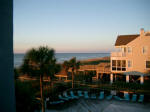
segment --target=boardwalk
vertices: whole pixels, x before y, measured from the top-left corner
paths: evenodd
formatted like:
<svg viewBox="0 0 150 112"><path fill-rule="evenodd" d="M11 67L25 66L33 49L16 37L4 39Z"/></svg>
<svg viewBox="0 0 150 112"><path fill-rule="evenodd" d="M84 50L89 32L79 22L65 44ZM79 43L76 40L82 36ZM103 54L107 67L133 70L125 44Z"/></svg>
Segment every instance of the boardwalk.
<svg viewBox="0 0 150 112"><path fill-rule="evenodd" d="M150 106L150 104L145 104L147 105L136 103L122 102L111 100L113 101L109 101L103 100L105 101L93 100L87 100L81 99L78 101L73 105L63 110L48 110L45 112L149 112Z"/></svg>

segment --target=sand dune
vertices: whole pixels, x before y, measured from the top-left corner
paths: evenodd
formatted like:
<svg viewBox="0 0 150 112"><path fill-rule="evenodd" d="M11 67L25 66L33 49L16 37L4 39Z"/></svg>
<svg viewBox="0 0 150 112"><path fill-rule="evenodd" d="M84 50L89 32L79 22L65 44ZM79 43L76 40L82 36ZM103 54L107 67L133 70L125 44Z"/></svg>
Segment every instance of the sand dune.
<svg viewBox="0 0 150 112"><path fill-rule="evenodd" d="M106 60L110 60L110 57L97 57L99 58L94 58L82 60L79 61L83 62L88 62L93 61Z"/></svg>

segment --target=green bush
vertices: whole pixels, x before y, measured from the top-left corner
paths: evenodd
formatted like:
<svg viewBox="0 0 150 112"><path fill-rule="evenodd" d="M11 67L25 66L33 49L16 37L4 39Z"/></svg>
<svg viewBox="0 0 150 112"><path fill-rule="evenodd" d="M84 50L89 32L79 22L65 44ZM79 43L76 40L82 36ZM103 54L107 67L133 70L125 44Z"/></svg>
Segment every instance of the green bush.
<svg viewBox="0 0 150 112"><path fill-rule="evenodd" d="M35 91L34 88L33 88L31 83L29 82L25 82L17 81L15 82L15 86L16 102L16 111L19 112L32 112L36 110L39 110L40 108L40 103L37 99L36 101L35 95Z"/></svg>
<svg viewBox="0 0 150 112"><path fill-rule="evenodd" d="M74 79L76 80L74 81L80 81L85 82L83 81L88 82L92 82L92 77L95 76L96 73L92 71L88 71L85 75L83 72L79 72L79 73L75 75Z"/></svg>

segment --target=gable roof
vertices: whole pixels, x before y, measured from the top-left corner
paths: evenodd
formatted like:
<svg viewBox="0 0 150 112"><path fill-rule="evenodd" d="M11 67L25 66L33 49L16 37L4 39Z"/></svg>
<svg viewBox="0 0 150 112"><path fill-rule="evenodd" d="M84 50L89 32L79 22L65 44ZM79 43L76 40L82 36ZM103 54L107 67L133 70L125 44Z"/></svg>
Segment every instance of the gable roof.
<svg viewBox="0 0 150 112"><path fill-rule="evenodd" d="M144 35L146 36L150 36L150 33L149 32Z"/></svg>
<svg viewBox="0 0 150 112"><path fill-rule="evenodd" d="M127 45L127 44L135 39L140 35L138 34L134 35L120 35L118 36L116 41L115 46Z"/></svg>
<svg viewBox="0 0 150 112"><path fill-rule="evenodd" d="M58 75L67 76L67 73L65 69L64 68L58 73L54 75Z"/></svg>

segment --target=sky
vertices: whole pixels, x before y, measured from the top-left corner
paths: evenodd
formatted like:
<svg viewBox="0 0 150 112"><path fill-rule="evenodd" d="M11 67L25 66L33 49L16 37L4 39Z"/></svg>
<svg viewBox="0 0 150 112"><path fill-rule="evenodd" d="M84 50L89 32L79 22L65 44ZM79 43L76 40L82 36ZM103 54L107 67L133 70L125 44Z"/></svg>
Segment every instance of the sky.
<svg viewBox="0 0 150 112"><path fill-rule="evenodd" d="M14 15L13 19L14 23L14 53L24 53L28 50L34 47L44 46L48 46L54 49L59 53L66 53L64 52L73 53L108 53L114 50L114 46L117 36L117 35L134 34L139 34L140 29L144 28L145 31L150 30L150 10L149 3L150 5L150 0L14 0L14 7L13 11Z"/></svg>

